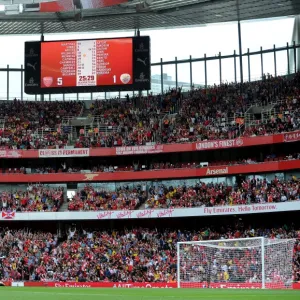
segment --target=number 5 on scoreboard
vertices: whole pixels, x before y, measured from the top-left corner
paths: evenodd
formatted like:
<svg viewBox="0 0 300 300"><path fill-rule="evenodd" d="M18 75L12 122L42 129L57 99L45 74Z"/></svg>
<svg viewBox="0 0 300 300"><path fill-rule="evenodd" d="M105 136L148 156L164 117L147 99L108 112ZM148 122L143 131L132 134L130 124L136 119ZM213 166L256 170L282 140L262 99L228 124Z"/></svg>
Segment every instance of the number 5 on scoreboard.
<svg viewBox="0 0 300 300"><path fill-rule="evenodd" d="M57 78L57 84L58 86L62 86L63 84L63 78Z"/></svg>

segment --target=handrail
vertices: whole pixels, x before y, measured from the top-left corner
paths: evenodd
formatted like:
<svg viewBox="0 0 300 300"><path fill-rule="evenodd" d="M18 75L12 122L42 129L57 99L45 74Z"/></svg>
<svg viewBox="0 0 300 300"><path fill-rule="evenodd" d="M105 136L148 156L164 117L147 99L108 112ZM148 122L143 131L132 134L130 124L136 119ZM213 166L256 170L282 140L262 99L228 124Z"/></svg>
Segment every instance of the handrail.
<svg viewBox="0 0 300 300"><path fill-rule="evenodd" d="M177 64L189 63L214 60L219 60L231 58L238 58L240 54L233 53L235 54L228 55L208 56L201 58L191 58L179 60L176 60ZM282 47L262 50L257 51L253 52L246 52L242 54L243 57L247 56L271 53L282 51L292 50L300 48L300 44L296 44L294 45L290 45ZM162 62L152 63L151 66L155 66L166 65L175 64L175 61L160 61Z"/></svg>

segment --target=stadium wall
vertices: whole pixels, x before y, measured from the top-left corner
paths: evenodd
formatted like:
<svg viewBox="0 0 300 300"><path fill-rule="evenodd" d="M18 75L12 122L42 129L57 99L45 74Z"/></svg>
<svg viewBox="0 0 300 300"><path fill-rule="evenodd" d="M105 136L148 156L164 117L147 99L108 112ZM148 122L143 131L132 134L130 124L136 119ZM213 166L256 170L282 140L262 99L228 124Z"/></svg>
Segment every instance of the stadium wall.
<svg viewBox="0 0 300 300"><path fill-rule="evenodd" d="M300 141L300 131L296 131L288 133L264 136L246 137L226 140L204 141L193 143L171 144L124 147L110 148L90 148L62 149L23 150L0 150L0 158L16 159L23 158L43 158L66 157L99 157L108 156L131 155L150 154L165 153L184 152L201 151L214 150L235 148L284 143L295 142Z"/></svg>
<svg viewBox="0 0 300 300"><path fill-rule="evenodd" d="M300 169L300 160L291 160L289 161L279 161L245 165L225 166L216 166L200 168L182 168L178 173L178 169L158 170L135 172L117 172L109 173L105 172L85 173L63 173L41 174L0 174L0 183L19 183L38 182L57 183L97 181L117 181L140 180L146 180L169 179L202 177L206 177L242 174L254 174L293 170Z"/></svg>

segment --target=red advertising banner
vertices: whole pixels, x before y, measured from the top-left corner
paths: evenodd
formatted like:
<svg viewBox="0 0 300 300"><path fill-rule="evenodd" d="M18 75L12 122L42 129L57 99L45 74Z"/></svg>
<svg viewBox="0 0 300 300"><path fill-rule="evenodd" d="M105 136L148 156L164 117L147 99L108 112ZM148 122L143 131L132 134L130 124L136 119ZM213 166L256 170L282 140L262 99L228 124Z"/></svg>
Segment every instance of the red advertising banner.
<svg viewBox="0 0 300 300"><path fill-rule="evenodd" d="M177 288L177 283L175 282L170 283L164 282L153 282L149 283L145 282L130 282L126 283L122 282L87 282L83 283L77 282L24 282L24 287L44 287L67 288ZM211 283L209 287L216 289L261 289L263 284L259 283ZM207 284L203 283L181 283L181 288L205 288ZM271 289L283 289L285 288L284 284L276 283L266 283L266 288ZM294 289L300 290L300 283L295 283L291 286ZM9 281L6 285L12 285Z"/></svg>
<svg viewBox="0 0 300 300"><path fill-rule="evenodd" d="M132 172L97 173L90 173L86 174L78 173L61 173L39 174L0 174L0 182L5 183L17 183L40 182L53 182L57 183L62 182L80 182L113 181L144 180L167 179L205 177L219 176L241 174L255 174L271 172L283 171L300 169L300 160L292 160L288 161L270 162L256 164L229 166L223 166L188 169L174 169L150 171Z"/></svg>
<svg viewBox="0 0 300 300"><path fill-rule="evenodd" d="M296 283L293 284L293 289L295 289L300 290L300 282Z"/></svg>
<svg viewBox="0 0 300 300"><path fill-rule="evenodd" d="M0 158L21 158L23 153L23 151L21 150L0 150Z"/></svg>
<svg viewBox="0 0 300 300"><path fill-rule="evenodd" d="M220 149L235 148L262 145L280 143L284 142L283 141L283 135L281 134L279 135L262 136L242 138L244 137L234 139L226 140L204 141L196 143L194 145L196 151L211 150Z"/></svg>
<svg viewBox="0 0 300 300"><path fill-rule="evenodd" d="M59 0L57 1L41 3L40 4L40 12L59 12L70 11L75 9L74 4L77 1L69 0ZM81 5L83 9L91 9L100 8L117 5L128 2L128 0L90 0L88 1L86 0L82 0L77 2L81 4Z"/></svg>
<svg viewBox="0 0 300 300"><path fill-rule="evenodd" d="M89 148L76 148L72 149L46 149L38 150L39 159L40 158L44 158L63 157L88 157L89 155Z"/></svg>
<svg viewBox="0 0 300 300"><path fill-rule="evenodd" d="M284 134L284 142L293 142L300 141L300 131L294 131L296 132L288 133Z"/></svg>
<svg viewBox="0 0 300 300"><path fill-rule="evenodd" d="M215 289L262 289L262 283L229 283L223 282L225 283L210 283L210 288ZM181 288L205 288L207 287L207 283L205 282L181 282L180 285ZM284 283L278 282L274 283L266 283L266 289L285 289L287 288ZM292 289L299 289L299 287L297 283L293 284L292 285Z"/></svg>
<svg viewBox="0 0 300 300"><path fill-rule="evenodd" d="M45 287L68 288L175 288L177 287L177 283L155 282L148 283L146 282L90 282L82 282L84 283L76 282L25 282L25 287Z"/></svg>
<svg viewBox="0 0 300 300"><path fill-rule="evenodd" d="M163 153L164 151L164 145L154 145L150 146L141 146L123 147L117 147L116 150L116 155L129 155L146 154L150 154Z"/></svg>
<svg viewBox="0 0 300 300"><path fill-rule="evenodd" d="M120 147L114 148L66 149L53 149L31 150L8 150L6 149L0 150L0 158L24 158L71 157L87 156L98 157L125 155L151 154L162 153L189 152L196 151L219 150L224 149L246 147L275 144L289 142L295 142L300 141L300 131L296 131L291 133L281 134L266 136L250 137L227 140L203 141L196 143L174 144L155 145L147 146ZM77 154L81 152L83 154Z"/></svg>

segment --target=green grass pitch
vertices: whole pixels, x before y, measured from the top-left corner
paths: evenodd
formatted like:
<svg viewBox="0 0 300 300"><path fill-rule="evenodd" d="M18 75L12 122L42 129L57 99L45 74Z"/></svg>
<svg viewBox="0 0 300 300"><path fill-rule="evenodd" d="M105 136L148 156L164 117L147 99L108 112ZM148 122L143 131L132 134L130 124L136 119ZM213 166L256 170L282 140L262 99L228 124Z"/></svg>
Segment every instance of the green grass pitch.
<svg viewBox="0 0 300 300"><path fill-rule="evenodd" d="M203 300L229 300L233 299L250 300L300 300L300 291L292 290L239 290L221 289L217 290L199 289L105 289L67 288L20 288L4 287L0 289L0 299L3 300L90 300L94 299L105 300L174 300L192 300L196 299Z"/></svg>

